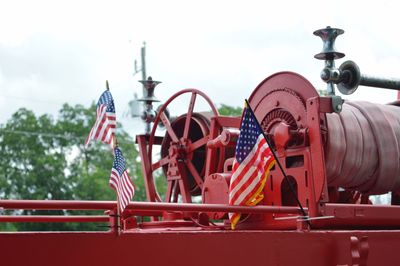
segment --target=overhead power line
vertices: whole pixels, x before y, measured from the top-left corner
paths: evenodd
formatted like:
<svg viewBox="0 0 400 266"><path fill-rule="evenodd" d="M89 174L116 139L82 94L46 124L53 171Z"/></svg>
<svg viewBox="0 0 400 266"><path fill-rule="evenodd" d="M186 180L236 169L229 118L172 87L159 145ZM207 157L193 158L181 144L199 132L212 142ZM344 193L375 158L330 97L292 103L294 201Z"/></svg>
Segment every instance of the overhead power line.
<svg viewBox="0 0 400 266"><path fill-rule="evenodd" d="M43 103L50 104L61 105L65 103L61 101L48 101L39 99L24 97L8 95L0 95L0 97L9 99L13 99L22 101L31 102Z"/></svg>
<svg viewBox="0 0 400 266"><path fill-rule="evenodd" d="M36 136L42 136L55 138L72 139L85 139L82 137L74 136L57 134L47 133L31 131L12 130L10 130L0 129L0 132L4 132L14 134Z"/></svg>
<svg viewBox="0 0 400 266"><path fill-rule="evenodd" d="M73 139L82 140L82 145L87 137L82 137L78 136L57 134L40 132L36 131L32 131L14 130L0 129L0 132L4 132L6 133L22 135L35 136L41 136L53 138L60 138L64 139L69 140ZM123 141L122 143L132 144L136 144L132 141L126 140L128 141Z"/></svg>

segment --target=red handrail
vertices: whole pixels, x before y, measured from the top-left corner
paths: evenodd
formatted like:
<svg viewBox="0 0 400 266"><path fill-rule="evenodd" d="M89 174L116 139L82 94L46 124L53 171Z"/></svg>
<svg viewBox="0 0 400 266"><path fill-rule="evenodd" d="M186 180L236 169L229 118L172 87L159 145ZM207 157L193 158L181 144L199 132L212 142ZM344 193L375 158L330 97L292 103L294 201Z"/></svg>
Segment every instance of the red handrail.
<svg viewBox="0 0 400 266"><path fill-rule="evenodd" d="M0 215L0 222L51 222L49 223L58 222L76 222L80 223L89 222L109 222L110 217L105 215L101 216L101 215L92 216L88 215L76 215L72 216L62 215L3 215L5 216Z"/></svg>
<svg viewBox="0 0 400 266"><path fill-rule="evenodd" d="M246 206L234 206L222 204L203 204L181 203L142 202L131 202L127 207L127 209L138 211L171 211L194 212L225 212L256 213L260 214L264 213L288 213L297 214L301 212L298 207L284 206L254 206L250 207ZM9 209L31 209L54 210L112 210L116 209L116 201L80 201L58 200L0 200L0 208Z"/></svg>

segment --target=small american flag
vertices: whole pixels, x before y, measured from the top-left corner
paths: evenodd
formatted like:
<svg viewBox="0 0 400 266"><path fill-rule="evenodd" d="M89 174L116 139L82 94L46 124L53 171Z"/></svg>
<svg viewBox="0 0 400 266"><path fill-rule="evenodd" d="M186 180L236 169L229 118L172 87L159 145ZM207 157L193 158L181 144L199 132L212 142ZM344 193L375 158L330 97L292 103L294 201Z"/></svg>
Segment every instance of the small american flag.
<svg viewBox="0 0 400 266"><path fill-rule="evenodd" d="M251 111L246 105L243 113L239 137L237 142L234 162L232 168L233 173L231 178L229 190L229 205L238 205L253 206L260 202L263 198L263 190L269 171L275 162L274 157L267 142L264 137L257 124L258 123ZM232 229L234 230L240 218L240 213L229 214Z"/></svg>
<svg viewBox="0 0 400 266"><path fill-rule="evenodd" d="M110 187L116 191L118 197L119 207L122 213L125 208L129 203L134 194L135 190L133 183L130 178L126 169L126 163L122 153L120 149L117 147L114 149L115 157L109 182Z"/></svg>
<svg viewBox="0 0 400 266"><path fill-rule="evenodd" d="M105 143L111 145L109 146L114 147L115 130L116 126L116 121L115 108L113 98L109 90L106 90L101 96L97 104L96 121L89 134L85 142L86 148L91 140L99 140Z"/></svg>

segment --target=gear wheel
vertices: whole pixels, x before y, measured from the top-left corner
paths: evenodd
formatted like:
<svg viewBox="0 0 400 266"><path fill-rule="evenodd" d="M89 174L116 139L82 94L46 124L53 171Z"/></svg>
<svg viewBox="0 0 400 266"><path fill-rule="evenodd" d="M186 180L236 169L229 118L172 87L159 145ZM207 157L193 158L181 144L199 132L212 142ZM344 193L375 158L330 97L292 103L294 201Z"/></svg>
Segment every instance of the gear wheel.
<svg viewBox="0 0 400 266"><path fill-rule="evenodd" d="M274 109L265 116L261 124L262 128L264 132L270 132L273 126L274 125L278 123L283 122L289 125L290 129L298 129L297 124L295 118L287 111L283 109Z"/></svg>
<svg viewBox="0 0 400 266"><path fill-rule="evenodd" d="M300 119L295 118L290 111L288 111L286 106L280 106L269 111L264 117L261 123L262 128L265 133L270 133L275 125L281 122L283 122L290 126L290 128L294 130L303 127L303 124L301 120L301 114L297 114ZM275 99L285 99L290 98L290 102L292 106L296 106L301 109L301 113L305 114L306 112L306 108L304 100L294 91L288 88L284 88L280 89L276 89L269 92L265 97Z"/></svg>

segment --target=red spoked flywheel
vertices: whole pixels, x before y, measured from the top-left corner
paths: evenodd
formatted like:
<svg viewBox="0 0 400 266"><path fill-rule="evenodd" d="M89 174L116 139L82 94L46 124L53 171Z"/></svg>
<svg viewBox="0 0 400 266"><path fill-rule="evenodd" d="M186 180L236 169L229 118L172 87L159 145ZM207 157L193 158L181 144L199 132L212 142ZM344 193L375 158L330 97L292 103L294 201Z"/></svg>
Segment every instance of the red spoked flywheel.
<svg viewBox="0 0 400 266"><path fill-rule="evenodd" d="M166 101L159 110L155 118L153 127L148 140L148 152L151 168L151 173L147 173L153 177L153 182L155 177L161 168L167 180L167 189L165 197L165 202L177 202L180 195L183 202L191 202L191 196L196 195L200 195L203 184L205 168L206 145L210 138L210 124L209 116L218 116L218 110L207 95L196 89L185 89L175 94ZM190 95L187 112L179 116L172 121L166 116L166 111L172 102L184 95ZM199 96L205 100L209 107L209 111L200 113L194 112L196 102ZM160 158L155 160L153 145L161 145ZM164 137L155 136L162 123L165 128L166 132ZM162 201L157 191L157 200Z"/></svg>

